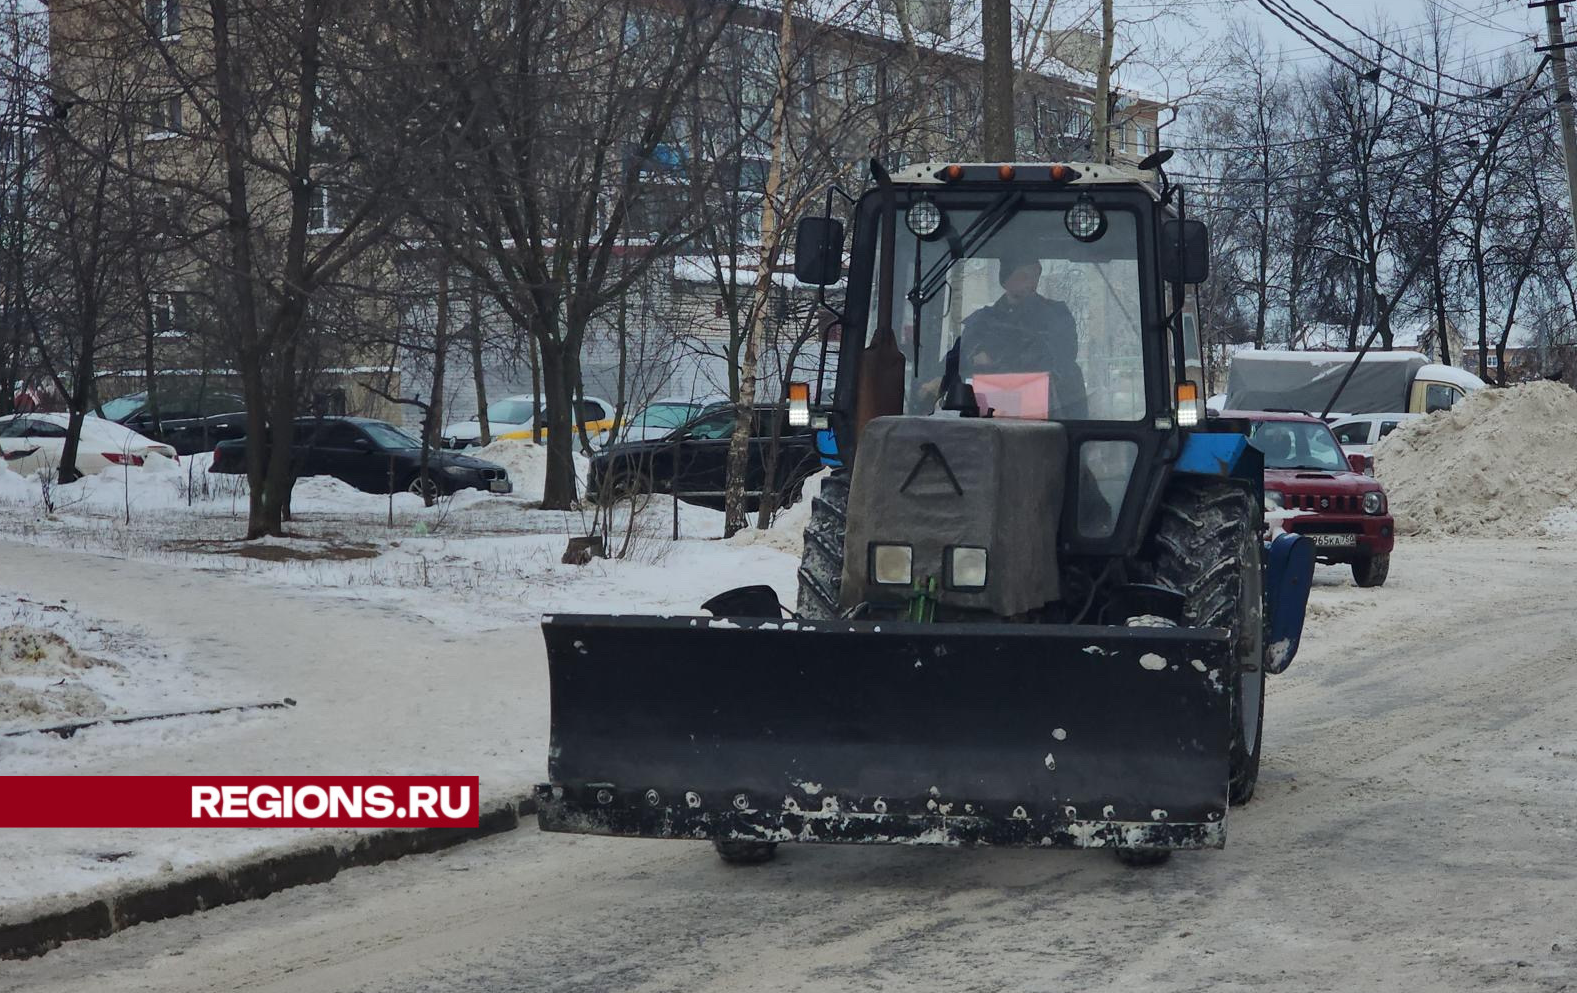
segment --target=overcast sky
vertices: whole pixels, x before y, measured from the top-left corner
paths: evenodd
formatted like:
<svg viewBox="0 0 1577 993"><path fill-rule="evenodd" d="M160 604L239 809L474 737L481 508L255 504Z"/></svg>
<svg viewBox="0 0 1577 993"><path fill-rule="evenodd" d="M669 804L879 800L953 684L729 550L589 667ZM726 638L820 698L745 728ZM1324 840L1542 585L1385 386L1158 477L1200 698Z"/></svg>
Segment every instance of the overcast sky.
<svg viewBox="0 0 1577 993"><path fill-rule="evenodd" d="M1341 17L1371 35L1382 22L1406 40L1417 40L1426 30L1430 15L1436 12L1450 24L1462 53L1447 62L1451 72L1480 62L1487 68L1511 55L1532 55L1531 34L1544 35L1543 10L1529 10L1524 0L1322 0L1282 0L1337 38L1350 42L1358 40L1358 31L1342 23ZM1257 0L1115 0L1121 16L1140 18L1162 6L1179 6L1192 10L1195 22L1218 31L1235 19L1258 25L1270 47L1282 49L1289 64L1313 68L1329 59L1266 11ZM1172 80L1169 88L1157 78L1130 81L1146 89L1159 86L1176 94L1181 80ZM1327 47L1336 47L1315 35ZM1577 33L1569 23L1567 31ZM1576 2L1568 9L1577 10Z"/></svg>

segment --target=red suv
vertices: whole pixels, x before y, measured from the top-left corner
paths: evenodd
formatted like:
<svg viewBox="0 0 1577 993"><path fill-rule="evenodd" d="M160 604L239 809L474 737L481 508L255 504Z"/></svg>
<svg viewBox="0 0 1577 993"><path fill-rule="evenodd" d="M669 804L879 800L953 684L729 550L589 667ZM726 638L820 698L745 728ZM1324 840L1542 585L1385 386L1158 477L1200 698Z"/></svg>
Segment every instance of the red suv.
<svg viewBox="0 0 1577 993"><path fill-rule="evenodd" d="M1349 563L1357 586L1375 588L1384 584L1395 539L1394 524L1383 488L1375 478L1354 470L1327 424L1303 413L1222 411L1221 417L1249 421L1249 441L1264 457L1264 483L1267 508L1294 512L1282 523L1285 530L1307 536L1316 545L1318 560L1325 563Z"/></svg>

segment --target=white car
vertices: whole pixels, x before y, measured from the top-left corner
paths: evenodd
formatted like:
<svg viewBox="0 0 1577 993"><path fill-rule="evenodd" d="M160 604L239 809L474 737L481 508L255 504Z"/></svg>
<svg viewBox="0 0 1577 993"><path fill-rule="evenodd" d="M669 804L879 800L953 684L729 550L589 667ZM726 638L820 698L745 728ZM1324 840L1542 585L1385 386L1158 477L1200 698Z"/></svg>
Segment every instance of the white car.
<svg viewBox="0 0 1577 993"><path fill-rule="evenodd" d="M1360 454L1372 457L1374 446L1384 437L1396 429L1400 424L1426 416L1418 413L1385 413L1371 414L1345 415L1331 420L1331 429L1346 454Z"/></svg>
<svg viewBox="0 0 1577 993"><path fill-rule="evenodd" d="M493 440L509 435L532 431L534 403L533 395L522 394L504 398L489 404L487 409L490 435ZM579 408L588 433L594 438L612 427L614 405L600 398L587 395ZM459 449L481 445L481 427L479 421L474 415L470 420L450 423L443 428L441 443L444 448Z"/></svg>
<svg viewBox="0 0 1577 993"><path fill-rule="evenodd" d="M0 449L8 469L27 475L40 470L53 472L58 468L64 449L69 421L68 415L55 413L27 413L0 417ZM84 418L76 458L76 469L83 475L95 474L112 465L143 465L151 455L177 460L177 453L173 447L146 437L118 423L90 415Z"/></svg>
<svg viewBox="0 0 1577 993"><path fill-rule="evenodd" d="M728 402L721 395L700 398L682 397L668 397L654 400L632 416L617 433L617 442L644 441L662 438L719 404Z"/></svg>

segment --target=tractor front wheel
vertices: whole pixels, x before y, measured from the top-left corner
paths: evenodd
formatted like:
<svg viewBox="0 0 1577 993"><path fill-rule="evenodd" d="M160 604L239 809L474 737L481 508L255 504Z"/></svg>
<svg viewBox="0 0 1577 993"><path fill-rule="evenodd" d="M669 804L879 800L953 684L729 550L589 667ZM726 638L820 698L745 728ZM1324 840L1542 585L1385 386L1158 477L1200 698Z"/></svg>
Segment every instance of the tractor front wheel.
<svg viewBox="0 0 1577 993"><path fill-rule="evenodd" d="M838 469L821 478L820 492L812 495L811 517L803 533L802 561L798 572L799 584L796 610L800 617L811 619L834 619L841 615L840 601L850 481L849 470Z"/></svg>
<svg viewBox="0 0 1577 993"><path fill-rule="evenodd" d="M1171 484L1159 508L1149 564L1156 582L1184 594L1184 626L1226 628L1233 635L1235 663L1232 683L1229 800L1234 805L1246 804L1254 794L1259 771L1265 694L1262 550L1258 539L1262 512L1246 488L1211 479L1178 479Z"/></svg>
<svg viewBox="0 0 1577 993"><path fill-rule="evenodd" d="M770 861L776 856L777 843L718 839L713 839L713 846L719 856L724 862L741 865L755 865Z"/></svg>

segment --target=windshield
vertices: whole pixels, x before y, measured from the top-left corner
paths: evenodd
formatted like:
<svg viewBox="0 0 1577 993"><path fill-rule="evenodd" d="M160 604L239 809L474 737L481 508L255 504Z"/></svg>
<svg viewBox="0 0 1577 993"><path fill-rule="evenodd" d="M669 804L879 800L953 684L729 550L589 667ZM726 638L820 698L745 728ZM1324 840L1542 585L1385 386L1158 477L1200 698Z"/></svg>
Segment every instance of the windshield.
<svg viewBox="0 0 1577 993"><path fill-rule="evenodd" d="M1263 453L1265 468L1288 469L1306 469L1330 472L1343 472L1349 469L1340 449L1328 426L1322 423L1283 421L1262 421L1254 424L1250 437L1251 443Z"/></svg>
<svg viewBox="0 0 1577 993"><path fill-rule="evenodd" d="M490 425L497 424L525 424L530 422L533 403L527 400L502 400L488 405L487 414Z"/></svg>
<svg viewBox="0 0 1577 993"><path fill-rule="evenodd" d="M670 429L684 424L700 409L700 405L677 402L652 403L631 421L632 426L638 428L661 428Z"/></svg>
<svg viewBox="0 0 1577 993"><path fill-rule="evenodd" d="M415 449L421 447L421 442L395 427L381 422L365 422L361 426L377 445L386 450Z"/></svg>
<svg viewBox="0 0 1577 993"><path fill-rule="evenodd" d="M110 420L120 421L134 413L142 407L146 400L146 393L139 393L114 399L102 404L103 418Z"/></svg>
<svg viewBox="0 0 1577 993"><path fill-rule="evenodd" d="M981 414L1028 419L1135 421L1146 414L1136 215L1119 207L1096 211L1093 202L1076 207L1076 219L1089 219L1088 240L1076 239L1067 228L1066 211L997 202L970 209L947 208L939 236L924 241L905 230L901 207L895 271L894 327L906 364L906 412L925 415L941 409L967 409L967 385ZM918 371L916 365L915 313L909 293L918 283L924 300L919 315ZM868 329L876 331L878 294L872 291ZM920 252L917 280L915 253Z"/></svg>

